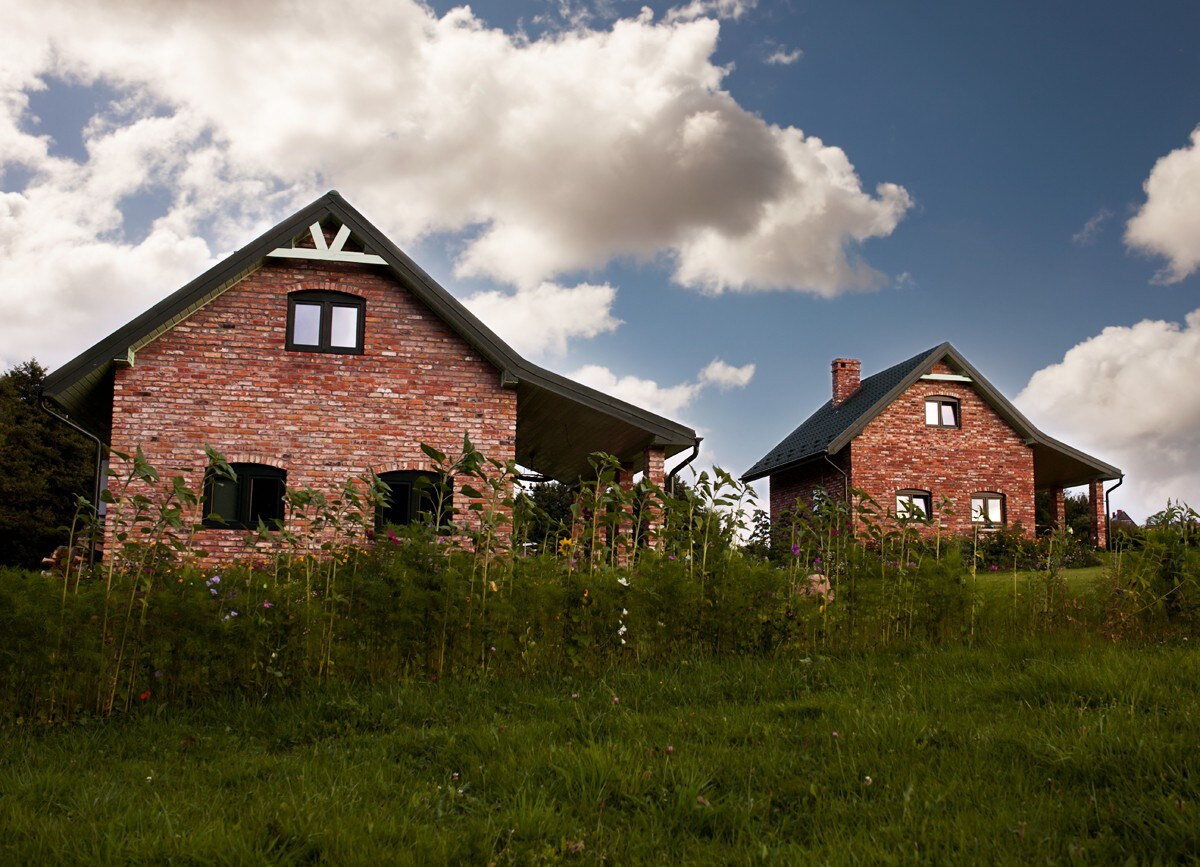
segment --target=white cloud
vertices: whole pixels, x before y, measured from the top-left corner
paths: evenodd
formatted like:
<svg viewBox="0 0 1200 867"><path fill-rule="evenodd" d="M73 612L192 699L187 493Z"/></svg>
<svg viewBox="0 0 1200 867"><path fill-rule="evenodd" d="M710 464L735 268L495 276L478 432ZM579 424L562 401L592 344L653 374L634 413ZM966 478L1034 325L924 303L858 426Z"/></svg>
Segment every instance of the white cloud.
<svg viewBox="0 0 1200 867"><path fill-rule="evenodd" d="M673 260L678 283L705 291L791 289L826 295L877 286L884 278L857 258L861 242L891 234L910 204L905 189L888 183L866 193L845 153L793 128L769 125L721 88L727 69L713 63L721 17L737 18L753 5L745 0L708 0L679 7L662 22L645 12L600 31L578 27L533 38L488 27L465 6L440 16L417 0L376 0L356 5L353 16L334 4L306 4L301 15L285 0L165 4L152 0L9 4L0 38L0 162L5 178L33 178L5 198L0 241L0 351L8 362L37 354L52 366L194 276L203 266L330 187L336 187L402 245L433 233L464 232L457 270L533 291L557 275L597 268L618 257ZM65 81L81 86L102 85L120 96L82 127L86 156L78 162L58 156L29 114L29 94ZM147 233L123 221L129 200L169 201ZM31 311L58 310L62 320L43 327ZM67 339L73 322L89 322L84 338ZM74 273L84 260L94 263L90 275Z"/></svg>
<svg viewBox="0 0 1200 867"><path fill-rule="evenodd" d="M1073 243L1082 246L1089 246L1094 244L1105 223L1113 216L1112 212L1106 208L1101 208L1096 214L1091 217L1079 231L1072 236Z"/></svg>
<svg viewBox="0 0 1200 867"><path fill-rule="evenodd" d="M776 46L766 55L765 62L769 65L792 65L798 62L803 55L803 50L798 48L789 50L783 47Z"/></svg>
<svg viewBox="0 0 1200 867"><path fill-rule="evenodd" d="M700 383L685 383L673 386L661 386L656 381L632 376L618 376L608 368L598 365L586 365L568 375L571 379L637 406L668 417L675 416L692 402L701 389Z"/></svg>
<svg viewBox="0 0 1200 867"><path fill-rule="evenodd" d="M737 19L757 6L757 0L691 0L687 5L671 8L666 14L665 18L668 22L681 21L690 21L707 17L714 17L724 19Z"/></svg>
<svg viewBox="0 0 1200 867"><path fill-rule="evenodd" d="M1184 279L1200 267L1200 126L1191 132L1191 145L1173 151L1156 162L1143 186L1147 200L1127 225L1125 240L1130 247L1165 257L1169 263L1157 276L1158 282L1173 283Z"/></svg>
<svg viewBox="0 0 1200 867"><path fill-rule="evenodd" d="M749 384L754 375L756 367L753 363L737 367L728 364L719 358L715 358L711 363L700 372L699 381L704 384L711 384L716 386L722 391L737 387L744 387Z"/></svg>
<svg viewBox="0 0 1200 867"><path fill-rule="evenodd" d="M1037 372L1016 400L1021 409L1050 434L1124 470L1127 479L1114 497L1113 508L1123 508L1139 520L1165 507L1168 499L1182 499L1200 505L1200 388L1200 309L1187 315L1185 323L1145 320L1129 327L1110 327L1068 351L1061 362Z"/></svg>
<svg viewBox="0 0 1200 867"><path fill-rule="evenodd" d="M616 329L623 322L612 315L611 310L617 291L609 285L580 284L570 288L547 282L530 289L520 289L514 294L493 291L481 292L464 299L463 303L517 351L526 355L550 354L560 356L566 353L568 339L590 338Z"/></svg>
<svg viewBox="0 0 1200 867"><path fill-rule="evenodd" d="M715 359L697 374L697 380L665 387L655 381L634 376L619 376L606 367L598 365L587 365L569 374L570 378L617 398L668 417L675 417L687 409L705 387L712 385L723 391L736 387L743 387L749 383L754 373L755 365L749 364L739 367L732 366L719 359Z"/></svg>

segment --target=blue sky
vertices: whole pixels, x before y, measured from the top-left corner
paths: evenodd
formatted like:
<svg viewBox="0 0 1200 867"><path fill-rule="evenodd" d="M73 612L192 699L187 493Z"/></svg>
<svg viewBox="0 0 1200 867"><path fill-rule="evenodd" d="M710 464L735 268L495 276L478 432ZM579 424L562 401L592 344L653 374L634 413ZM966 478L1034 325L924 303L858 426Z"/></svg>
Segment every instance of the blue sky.
<svg viewBox="0 0 1200 867"><path fill-rule="evenodd" d="M471 4L364 1L350 14L325 4L212 2L182 8L139 0L51 10L0 0L8 26L0 46L0 362L60 364L324 190L336 188L521 351L540 363L695 426L705 437L704 459L740 474L828 397L831 359L859 357L866 375L948 339L1044 430L1125 469L1128 479L1113 503L1141 519L1173 497L1200 504L1200 191L1199 8L1193 3L760 2L716 0L670 3L488 0Z"/></svg>

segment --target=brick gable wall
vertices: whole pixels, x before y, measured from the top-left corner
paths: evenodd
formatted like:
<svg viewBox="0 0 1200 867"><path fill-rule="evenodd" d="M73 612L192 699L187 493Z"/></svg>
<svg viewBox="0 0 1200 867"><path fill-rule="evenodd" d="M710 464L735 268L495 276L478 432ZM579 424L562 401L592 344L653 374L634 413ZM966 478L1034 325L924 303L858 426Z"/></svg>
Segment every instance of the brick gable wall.
<svg viewBox="0 0 1200 867"><path fill-rule="evenodd" d="M349 478L371 471L429 468L419 444L427 443L456 456L465 433L486 456L505 461L515 456L516 391L500 388L500 373L427 308L376 267L340 263L272 260L138 353L134 367L118 369L115 377L112 448L131 453L138 445L165 477L183 470L189 483L198 488L202 481L206 441L231 459L266 463L286 469L288 487L313 487L333 496ZM348 292L366 299L364 352L361 356L285 351L288 294L302 289ZM244 553L242 531L210 529L198 534L199 546L224 557Z"/></svg>
<svg viewBox="0 0 1200 867"><path fill-rule="evenodd" d="M871 494L883 507L894 510L896 490L915 489L930 491L936 511L943 496L950 499L955 515L939 515L945 533L968 534L972 531L970 499L974 492L998 492L1006 496L1007 525L1019 523L1028 535L1035 531L1033 464L1032 448L966 383L920 380L871 421L849 446L853 466L852 485ZM925 423L925 398L942 395L960 400L961 428L928 427ZM933 373L952 373L944 364L937 364Z"/></svg>

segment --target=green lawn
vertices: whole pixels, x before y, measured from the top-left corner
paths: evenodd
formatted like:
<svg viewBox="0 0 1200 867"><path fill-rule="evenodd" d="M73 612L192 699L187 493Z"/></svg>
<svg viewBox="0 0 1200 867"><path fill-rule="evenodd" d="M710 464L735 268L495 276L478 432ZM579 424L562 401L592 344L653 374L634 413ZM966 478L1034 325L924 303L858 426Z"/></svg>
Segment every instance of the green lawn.
<svg viewBox="0 0 1200 867"><path fill-rule="evenodd" d="M1114 645L1076 634L982 646L819 658L676 660L598 680L460 680L351 691L334 688L264 704L232 702L197 711L145 705L132 717L53 730L0 728L0 862L7 863L671 863L1049 863L1174 862L1200 860L1200 664L1186 639L1153 646Z"/></svg>

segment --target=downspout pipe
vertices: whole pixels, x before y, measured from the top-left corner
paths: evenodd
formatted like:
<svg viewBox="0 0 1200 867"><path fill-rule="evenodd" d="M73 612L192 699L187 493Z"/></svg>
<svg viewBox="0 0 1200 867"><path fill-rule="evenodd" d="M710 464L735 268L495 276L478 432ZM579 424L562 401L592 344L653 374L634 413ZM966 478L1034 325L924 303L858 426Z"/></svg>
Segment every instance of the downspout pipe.
<svg viewBox="0 0 1200 867"><path fill-rule="evenodd" d="M675 493L674 479L677 473L691 463L699 454L702 437L695 437L693 448L691 455L668 472L665 480L667 490L672 497Z"/></svg>
<svg viewBox="0 0 1200 867"><path fill-rule="evenodd" d="M47 402L45 396L39 392L38 401L39 407L46 413L84 436L96 444L96 452L94 470L92 505L98 512L100 507L103 475L103 459L104 445L98 436L86 430L66 417L54 411ZM89 565L93 565L95 561L95 547L89 544Z"/></svg>
<svg viewBox="0 0 1200 867"><path fill-rule="evenodd" d="M843 491L845 501L853 506L848 474L834 463L827 452L823 452L822 455L824 459L829 465L843 477Z"/></svg>
<svg viewBox="0 0 1200 867"><path fill-rule="evenodd" d="M1105 491L1105 528L1106 550L1112 550L1111 521L1111 514L1110 497L1111 493L1121 486L1124 480L1124 474L1122 474L1116 484Z"/></svg>

